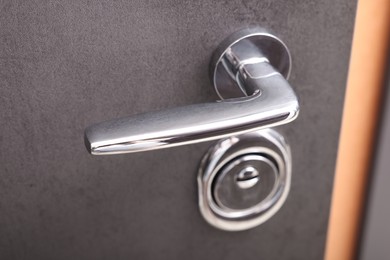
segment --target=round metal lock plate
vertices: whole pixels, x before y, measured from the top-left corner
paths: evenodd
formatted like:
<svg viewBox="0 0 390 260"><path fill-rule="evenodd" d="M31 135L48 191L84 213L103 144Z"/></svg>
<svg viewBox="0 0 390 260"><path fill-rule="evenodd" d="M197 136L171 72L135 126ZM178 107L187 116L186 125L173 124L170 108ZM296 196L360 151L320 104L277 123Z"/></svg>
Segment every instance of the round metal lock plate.
<svg viewBox="0 0 390 260"><path fill-rule="evenodd" d="M263 201L268 197L272 198L277 191L278 181L279 177L277 167L273 161L260 154L249 154L247 155L239 156L228 163L217 175L214 182L213 195L215 201L218 206L227 210L243 210L254 207Z"/></svg>
<svg viewBox="0 0 390 260"><path fill-rule="evenodd" d="M291 156L289 147L282 136L273 129L265 129L222 140L209 150L202 161L198 176L199 196L199 205L201 213L208 223L217 228L230 231L237 231L252 228L266 221L278 211L286 199L289 191L291 179Z"/></svg>

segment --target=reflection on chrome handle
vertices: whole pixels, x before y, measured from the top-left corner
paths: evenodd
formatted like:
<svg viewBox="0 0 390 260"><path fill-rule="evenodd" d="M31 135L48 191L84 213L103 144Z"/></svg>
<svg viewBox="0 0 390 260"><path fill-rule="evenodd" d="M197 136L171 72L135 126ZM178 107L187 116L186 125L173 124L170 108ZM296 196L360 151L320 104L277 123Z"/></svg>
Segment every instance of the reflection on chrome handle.
<svg viewBox="0 0 390 260"><path fill-rule="evenodd" d="M276 68L281 66L289 72L290 58L287 48L285 54L277 53L278 60L272 57L272 45L286 47L278 38L262 31L256 31L252 29L239 32L233 35L234 41L227 39L233 43L215 54L212 75L218 94L223 98L224 93L229 93L227 86L233 85L235 90L239 89L242 94L212 103L199 104L142 114L100 123L89 127L85 131L85 143L88 150L91 154L97 155L116 154L138 152L170 147L211 140L287 123L295 119L299 111L299 105L296 95L285 78ZM222 88L218 84L225 84Z"/></svg>

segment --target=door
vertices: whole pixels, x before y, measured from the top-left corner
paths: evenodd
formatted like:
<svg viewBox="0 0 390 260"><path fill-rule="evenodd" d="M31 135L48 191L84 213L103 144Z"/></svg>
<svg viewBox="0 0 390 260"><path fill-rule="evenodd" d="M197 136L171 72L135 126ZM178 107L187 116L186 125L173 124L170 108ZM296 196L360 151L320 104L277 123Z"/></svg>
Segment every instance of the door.
<svg viewBox="0 0 390 260"><path fill-rule="evenodd" d="M264 259L319 259L323 257L333 177L355 10L356 1L172 1L1 1L0 58L0 259ZM290 82L300 100L300 115L295 122L276 128L290 143L293 164L291 189L285 204L271 219L259 226L246 231L230 232L217 229L207 224L198 210L197 173L201 159L214 141L140 153L94 157L84 147L83 132L88 125L104 120L185 105L215 101L217 97L209 80L208 67L211 54L221 41L232 33L251 25L257 25L275 32L289 47L293 61Z"/></svg>

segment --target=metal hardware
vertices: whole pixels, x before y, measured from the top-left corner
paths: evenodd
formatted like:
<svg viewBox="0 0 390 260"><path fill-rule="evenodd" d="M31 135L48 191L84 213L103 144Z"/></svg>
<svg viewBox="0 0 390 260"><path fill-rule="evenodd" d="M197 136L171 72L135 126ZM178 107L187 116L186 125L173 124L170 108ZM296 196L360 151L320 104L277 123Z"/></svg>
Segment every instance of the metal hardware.
<svg viewBox="0 0 390 260"><path fill-rule="evenodd" d="M277 178L277 168L273 162L261 154L247 154L233 159L224 166L217 174L218 175L213 188L213 195L216 202L220 207L232 209L245 209L255 205L264 199L271 191ZM240 180L241 174L249 174L249 176L243 180ZM258 182L261 177L262 182Z"/></svg>
<svg viewBox="0 0 390 260"><path fill-rule="evenodd" d="M212 103L198 104L156 112L147 113L100 123L89 127L85 131L85 143L89 152L95 155L118 154L145 151L188 144L196 142L218 139L287 123L293 120L298 116L299 106L296 95L287 81L290 71L291 60L289 52L286 46L279 38L259 28L241 30L224 41L216 51L211 61L210 72L215 89L222 100Z"/></svg>
<svg viewBox="0 0 390 260"><path fill-rule="evenodd" d="M254 167L250 166L248 166L240 171L237 175L235 179L236 182L238 187L242 189L248 189L252 187L257 184L260 178L259 176L259 172Z"/></svg>
<svg viewBox="0 0 390 260"><path fill-rule="evenodd" d="M286 200L290 188L291 178L291 155L289 147L283 137L274 130L270 129L265 129L221 140L209 150L203 159L198 175L199 207L203 216L208 223L217 228L229 231L237 231L252 228L263 223L274 215L280 208ZM249 177L245 180L236 180L244 176ZM249 185L240 186L241 181Z"/></svg>

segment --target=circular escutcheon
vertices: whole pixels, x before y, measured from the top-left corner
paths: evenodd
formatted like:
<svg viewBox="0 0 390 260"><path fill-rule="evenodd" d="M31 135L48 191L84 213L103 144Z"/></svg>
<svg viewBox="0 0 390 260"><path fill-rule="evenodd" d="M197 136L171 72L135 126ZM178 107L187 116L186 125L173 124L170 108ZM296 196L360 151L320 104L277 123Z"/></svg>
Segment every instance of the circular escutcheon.
<svg viewBox="0 0 390 260"><path fill-rule="evenodd" d="M289 78L292 64L290 52L286 45L281 39L262 28L258 27L253 27L237 31L224 40L217 48L213 54L210 64L209 69L210 78L217 94L221 99L225 99L239 97L242 93L234 78L226 72L226 60L229 60L228 56L232 55L236 57L247 58L259 55L269 61L269 63L287 79ZM234 66L239 64L231 64Z"/></svg>
<svg viewBox="0 0 390 260"><path fill-rule="evenodd" d="M262 202L267 200L267 197L273 198L278 191L278 185L279 173L276 165L273 161L262 154L248 154L246 155L240 156L227 163L216 175L213 185L213 196L215 201L218 206L227 210L243 210L254 207Z"/></svg>
<svg viewBox="0 0 390 260"><path fill-rule="evenodd" d="M289 147L282 136L274 130L270 129L262 130L231 137L220 141L208 151L202 161L198 176L199 206L201 213L207 222L213 226L223 230L236 231L252 228L263 223L273 216L280 208L286 199L290 188L291 178L291 156Z"/></svg>

